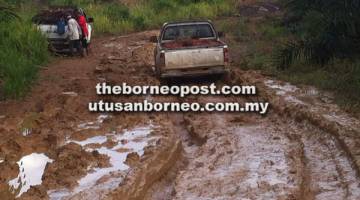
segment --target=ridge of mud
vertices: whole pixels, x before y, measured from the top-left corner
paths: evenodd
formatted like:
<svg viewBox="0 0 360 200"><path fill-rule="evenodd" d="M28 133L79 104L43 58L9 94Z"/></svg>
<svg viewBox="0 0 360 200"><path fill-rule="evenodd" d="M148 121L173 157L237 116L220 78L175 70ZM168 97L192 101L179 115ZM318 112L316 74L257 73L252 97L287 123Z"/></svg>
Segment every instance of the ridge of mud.
<svg viewBox="0 0 360 200"><path fill-rule="evenodd" d="M279 132L275 126L270 126L270 121L259 117L238 114L228 115L215 113L211 114L190 114L186 116L190 125L196 129L199 137L207 135L207 141L199 147L197 151L191 155L194 158L188 160L188 164L184 169L180 170L175 180L175 189L174 196L167 199L283 199L295 199L299 196L298 187L302 171L299 167L300 159L296 156L301 149L296 143L285 138L285 132ZM239 120L247 122L244 124L239 124Z"/></svg>
<svg viewBox="0 0 360 200"><path fill-rule="evenodd" d="M72 199L97 199L147 199L149 192L158 193L150 199L158 200L163 191L168 195L161 199L203 199L207 197L213 199L239 199L243 197L249 199L315 199L316 192L324 192L320 195L339 194L347 198L350 191L359 196L354 184L358 183L354 174L359 172L360 154L356 149L360 143L358 135L360 128L330 120L307 105L287 101L273 91L268 89L264 83L265 77L255 72L244 72L233 68L232 80L227 82L234 84L250 83L259 87L260 95L255 97L251 96L248 99L270 101L274 111L269 117L262 117L249 114L197 113L178 114L179 119L172 119L166 114L139 114L134 115L120 114L104 121L103 127L92 130L77 130L81 124L93 121L95 117L84 111L85 102L98 98L89 84L93 86L100 80L115 84L120 80L133 84L160 84L151 71L153 45L146 41L151 32L145 32L117 38L96 41L98 55L85 62L75 59L64 60L50 73L54 78L49 82L44 82L59 88L48 91L45 86L36 89L33 96L34 103L0 105L6 112L5 123L0 125L0 131L4 140L0 142L0 181L8 182L8 177L16 177L17 167L16 162L21 155L37 151L47 153L55 162L46 169L43 185L34 187L20 199L47 199L45 190L60 185L74 186L78 177L71 178L66 165L75 168L78 175L88 172L88 168L99 167L109 164L108 158L88 152L84 157L82 148L75 144L62 147L64 139L82 140L114 131L118 132L153 121L163 129L155 131L152 136L160 138L155 145L145 149L145 155L129 154L125 163L132 167L127 173L123 182L116 184L109 194L90 189ZM224 97L193 97L200 102L224 102ZM31 117L30 122L24 121L23 113L27 114L33 110L41 115ZM169 172L171 180L167 180L164 190L153 186L160 181L168 178ZM21 123L31 130L22 135L18 128ZM148 96L155 101L169 100L170 97ZM327 192L328 188L316 188L322 183L332 188L340 186L333 191ZM133 101L146 98L145 97L121 98L120 100ZM85 161L81 164L72 160L83 156ZM242 97L233 99L239 102L248 100ZM71 65L78 64L75 72L71 70ZM61 181L62 176L69 176L69 180ZM119 100L117 97L106 97L110 100ZM0 195L8 188L0 188ZM38 98L36 94L49 93ZM109 141L106 146L115 145ZM354 166L354 171L350 165L350 161ZM24 110L20 109L26 107L32 108ZM322 179L316 183L318 176Z"/></svg>
<svg viewBox="0 0 360 200"><path fill-rule="evenodd" d="M187 115L183 114L174 114L169 117L172 122L175 135L181 143L182 152L180 157L176 160L174 162L172 167L168 169L168 171L164 173L164 176L152 185L150 189L145 196L144 200L171 199L176 195L176 190L175 186L176 182L176 178L181 171L185 170L190 161L194 159L197 152L200 146L207 142L198 131L195 131L190 119Z"/></svg>
<svg viewBox="0 0 360 200"><path fill-rule="evenodd" d="M71 191L78 183L79 178L89 173L93 172L94 168L107 168L109 164L109 157L102 155L97 152L85 152L86 147L65 142L70 140L81 141L100 135L104 136L108 133L121 133L125 130L140 125L147 124L151 121L160 122L158 126L163 126L167 120L158 115L136 114L130 115L119 113L108 119L96 119L96 115L87 111L87 102L102 98L96 95L94 88L99 81L104 81L116 84L120 81L136 84L138 83L158 85L158 81L151 75L151 70L152 44L146 40L153 32L145 32L122 37L115 37L114 39L102 38L97 39L93 45L93 54L86 59L74 58L59 59L41 71L39 81L30 94L22 101L10 101L0 102L0 114L1 118L0 129L1 134L0 147L0 199L13 199L13 195L8 192L8 182L18 174L18 166L16 162L23 156L35 152L44 153L55 161L46 167L42 184L33 187L18 199L48 199L49 190L59 190L63 188ZM66 199L119 199L117 192L121 195L125 192L132 199L140 198L154 181L160 178L178 156L181 146L173 135L166 131L159 132L155 131L153 136L160 138L154 147L146 148L144 156L140 157L135 154L129 154L126 164L136 169L127 174L128 180L121 185L110 185L118 189L113 195L96 190L88 190ZM119 98L124 101L138 101L146 97L139 96L131 98ZM126 62L112 59L125 54ZM120 50L116 47L105 47L109 44L120 45ZM120 101L118 97L103 97L107 99ZM104 145L112 148L113 143L109 140ZM108 176L99 180L99 184L108 180ZM88 147L98 148L100 144L92 144ZM103 58L107 63L102 63ZM138 185L132 187L133 183Z"/></svg>
<svg viewBox="0 0 360 200"><path fill-rule="evenodd" d="M334 136L339 146L344 150L351 162L354 169L355 169L357 176L360 176L360 154L359 150L360 142L360 130L345 125L336 121L329 120L328 118L324 117L324 113L316 113L317 110L311 108L312 105L292 103L288 101L286 101L284 97L280 95L275 95L275 91L268 88L264 83L265 77L257 72L248 72L234 69L232 74L234 77L227 81L233 84L243 84L243 83L256 85L259 91L259 95L255 97L248 97L251 99L269 101L273 110L281 116L294 118L297 122L306 121L317 127Z"/></svg>
<svg viewBox="0 0 360 200"><path fill-rule="evenodd" d="M311 180L308 167L307 165L308 161L305 155L304 149L304 145L298 137L297 139L299 144L301 144L301 149L299 158L300 158L301 163L300 165L302 168L301 180L299 192L299 199L306 199L311 200L309 199L314 199L314 195L310 187Z"/></svg>
<svg viewBox="0 0 360 200"><path fill-rule="evenodd" d="M177 140L175 140L167 146L163 147L154 155L150 158L144 166L142 163L140 163L141 167L136 167L130 172L128 177L126 177L123 184L119 188L112 192L112 198L107 199L116 199L139 200L144 198L148 190L155 182L159 180L166 175L166 174L173 166L180 157L182 149L181 142Z"/></svg>

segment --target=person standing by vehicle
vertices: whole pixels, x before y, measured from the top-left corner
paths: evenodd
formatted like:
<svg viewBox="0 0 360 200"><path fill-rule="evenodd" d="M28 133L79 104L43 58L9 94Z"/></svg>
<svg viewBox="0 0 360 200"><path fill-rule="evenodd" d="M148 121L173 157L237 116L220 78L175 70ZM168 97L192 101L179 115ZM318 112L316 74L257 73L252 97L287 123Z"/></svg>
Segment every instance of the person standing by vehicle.
<svg viewBox="0 0 360 200"><path fill-rule="evenodd" d="M69 41L69 45L70 53L73 57L74 53L74 48L78 49L77 50L77 53L83 56L83 51L82 46L80 42L81 34L81 29L77 21L69 14L67 16L68 30L67 34Z"/></svg>
<svg viewBox="0 0 360 200"><path fill-rule="evenodd" d="M77 21L81 29L82 33L82 38L80 38L81 44L82 42L82 47L85 48L87 56L88 54L88 38L89 34L87 24L86 18L82 10L80 9L79 8L76 12Z"/></svg>

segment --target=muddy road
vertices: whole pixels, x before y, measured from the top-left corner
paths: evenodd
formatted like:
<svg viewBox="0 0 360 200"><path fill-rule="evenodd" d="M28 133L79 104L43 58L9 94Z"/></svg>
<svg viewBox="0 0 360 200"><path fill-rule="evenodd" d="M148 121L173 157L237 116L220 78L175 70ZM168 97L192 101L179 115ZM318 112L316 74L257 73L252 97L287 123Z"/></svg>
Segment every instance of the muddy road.
<svg viewBox="0 0 360 200"><path fill-rule="evenodd" d="M95 95L95 86L99 81L117 85L125 82L130 85L160 85L153 72L153 45L147 40L157 32L150 31L125 36L100 38L93 44L92 55L86 58L55 58L50 65L42 70L38 82L23 100L0 102L0 199L70 199L135 199L158 200L176 199L267 200L360 200L359 166L360 162L360 121L339 109L333 102L331 95L309 87L298 87L266 77L257 72L240 70L237 66L232 66L230 75L220 80L213 80L218 84L256 85L260 91L258 96L238 97L191 96L182 99L172 96L112 96L100 97ZM88 113L87 103L101 99L127 102L147 99L155 102L160 101L229 102L267 101L271 103L271 111L265 116L247 113L139 113L135 114L113 113Z"/></svg>

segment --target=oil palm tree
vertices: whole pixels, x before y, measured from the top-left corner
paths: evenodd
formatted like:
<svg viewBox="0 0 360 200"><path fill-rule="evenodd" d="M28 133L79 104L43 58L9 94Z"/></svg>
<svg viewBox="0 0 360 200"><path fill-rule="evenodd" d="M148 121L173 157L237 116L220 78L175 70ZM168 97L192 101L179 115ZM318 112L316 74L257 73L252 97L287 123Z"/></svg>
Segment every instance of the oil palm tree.
<svg viewBox="0 0 360 200"><path fill-rule="evenodd" d="M274 58L277 66L283 69L290 66L297 60L303 60L322 65L327 63L335 58L351 58L360 54L360 0L290 0L285 3L286 11L284 23L295 35L295 39L290 41L277 51Z"/></svg>

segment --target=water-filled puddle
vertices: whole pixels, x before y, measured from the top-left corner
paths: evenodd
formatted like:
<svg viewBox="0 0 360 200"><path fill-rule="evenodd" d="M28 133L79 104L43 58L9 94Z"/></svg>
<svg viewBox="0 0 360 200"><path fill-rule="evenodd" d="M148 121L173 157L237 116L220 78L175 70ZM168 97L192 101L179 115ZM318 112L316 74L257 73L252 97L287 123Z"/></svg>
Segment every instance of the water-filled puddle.
<svg viewBox="0 0 360 200"><path fill-rule="evenodd" d="M85 147L88 152L97 151L101 154L108 156L111 167L103 168L94 168L85 176L78 180L78 186L71 190L67 189L53 190L48 192L50 199L57 200L73 196L83 191L95 188L100 189L110 189L118 186L123 181L123 177L112 178L104 182L99 183L99 180L104 177L116 172L128 170L130 167L125 163L127 158L128 154L135 152L141 157L144 153L144 148L149 145L149 141L155 139L155 137L148 137L153 129L152 125L144 127L139 127L131 130L127 130L122 134L118 134L114 133L103 136L97 136L81 141L68 140L67 143L73 142ZM108 140L111 140L117 144L113 147L107 147L102 145ZM96 147L90 147L97 143ZM124 151L125 148L128 151Z"/></svg>
<svg viewBox="0 0 360 200"><path fill-rule="evenodd" d="M78 93L74 92L64 92L61 94L70 96L74 97L78 96Z"/></svg>
<svg viewBox="0 0 360 200"><path fill-rule="evenodd" d="M91 144L102 144L106 142L107 140L107 136L94 136L96 137L92 137L82 141L76 141L70 140L66 142L68 143L73 142L82 146L85 146Z"/></svg>
<svg viewBox="0 0 360 200"><path fill-rule="evenodd" d="M346 126L350 126L355 127L354 124L357 123L358 123L348 116L347 116L344 114L329 113L327 114L323 114L323 118L324 117L328 120L334 122L336 122L341 125Z"/></svg>
<svg viewBox="0 0 360 200"><path fill-rule="evenodd" d="M271 88L276 90L276 94L279 95L285 95L287 93L292 92L296 92L299 88L288 83L287 83L284 85L277 84L275 81L271 80L267 80L264 82L267 87Z"/></svg>
<svg viewBox="0 0 360 200"><path fill-rule="evenodd" d="M31 134L32 131L30 130L32 129L26 128L24 130L23 128L22 134L23 136L27 136Z"/></svg>
<svg viewBox="0 0 360 200"><path fill-rule="evenodd" d="M105 120L109 118L110 118L110 116L105 114L102 114L97 117L96 121L88 122L83 123L78 125L77 129L79 130L96 129L100 129L101 125L104 121Z"/></svg>
<svg viewBox="0 0 360 200"><path fill-rule="evenodd" d="M279 81L271 80L267 80L263 82L268 88L272 89L277 93L275 94L282 97L286 102L297 105L307 106L309 111L324 118L326 121L338 124L345 127L351 127L351 129L360 128L358 120L348 114L343 112L341 108L340 109L338 105L334 104L333 98L333 94L329 92L320 91L314 87L307 86L302 88L301 89L288 83L282 83Z"/></svg>
<svg viewBox="0 0 360 200"><path fill-rule="evenodd" d="M19 166L19 173L17 177L9 181L9 184L11 188L12 192L16 194L16 197L20 197L23 193L28 191L32 185L33 186L40 185L42 182L42 177L47 163L52 163L53 161L54 160L50 159L44 154L33 153L22 158L17 163Z"/></svg>
<svg viewBox="0 0 360 200"><path fill-rule="evenodd" d="M305 103L296 97L290 94L297 92L299 89L299 88L295 86L288 83L286 83L283 85L281 85L277 83L273 80L266 80L264 82L267 87L275 90L276 91L276 95L283 96L285 96L285 100L288 102L292 103L305 105Z"/></svg>
<svg viewBox="0 0 360 200"><path fill-rule="evenodd" d="M305 102L304 102L297 98L293 96L287 96L286 95L285 100L292 103L305 105Z"/></svg>

